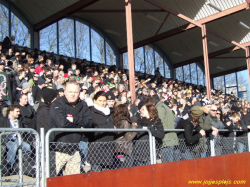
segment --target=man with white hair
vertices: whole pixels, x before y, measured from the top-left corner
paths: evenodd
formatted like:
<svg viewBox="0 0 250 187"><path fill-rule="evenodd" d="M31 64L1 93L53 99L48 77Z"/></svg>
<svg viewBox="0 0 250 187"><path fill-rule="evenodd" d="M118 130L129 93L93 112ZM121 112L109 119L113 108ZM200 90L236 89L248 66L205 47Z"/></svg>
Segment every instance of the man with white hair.
<svg viewBox="0 0 250 187"><path fill-rule="evenodd" d="M80 94L80 87L78 83L74 81L71 81L66 84L65 95L57 99L51 104L50 111L50 127L53 128L90 128L92 125L92 117L89 109L85 101L80 100L79 96ZM57 143L55 151L56 151L56 169L57 175L64 166L65 168L62 174L66 175L79 174L80 172L80 168L81 158L79 152L76 147L73 146L77 143L78 144L83 136L87 138L84 133L68 132L57 132L53 138L53 141Z"/></svg>

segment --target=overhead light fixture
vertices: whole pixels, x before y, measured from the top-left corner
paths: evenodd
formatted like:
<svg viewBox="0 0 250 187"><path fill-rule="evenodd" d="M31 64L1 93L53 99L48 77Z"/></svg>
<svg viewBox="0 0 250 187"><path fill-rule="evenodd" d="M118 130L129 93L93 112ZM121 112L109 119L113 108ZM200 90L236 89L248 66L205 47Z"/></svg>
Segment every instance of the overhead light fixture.
<svg viewBox="0 0 250 187"><path fill-rule="evenodd" d="M224 70L224 68L219 66L216 66L217 69Z"/></svg>
<svg viewBox="0 0 250 187"><path fill-rule="evenodd" d="M118 36L122 36L123 35L119 33L108 29L105 29L104 31L111 34Z"/></svg>
<svg viewBox="0 0 250 187"><path fill-rule="evenodd" d="M145 16L146 17L159 23L162 23L162 21L155 17L146 13Z"/></svg>
<svg viewBox="0 0 250 187"><path fill-rule="evenodd" d="M206 2L206 4L220 12L222 11L222 9L215 5L210 2Z"/></svg>
<svg viewBox="0 0 250 187"><path fill-rule="evenodd" d="M177 52L173 51L172 50L172 54L179 56L183 56L183 55Z"/></svg>
<svg viewBox="0 0 250 187"><path fill-rule="evenodd" d="M208 41L208 43L214 46L218 47L220 45L212 41Z"/></svg>
<svg viewBox="0 0 250 187"><path fill-rule="evenodd" d="M239 24L246 28L250 30L250 26L249 26L243 22L241 21L239 21Z"/></svg>

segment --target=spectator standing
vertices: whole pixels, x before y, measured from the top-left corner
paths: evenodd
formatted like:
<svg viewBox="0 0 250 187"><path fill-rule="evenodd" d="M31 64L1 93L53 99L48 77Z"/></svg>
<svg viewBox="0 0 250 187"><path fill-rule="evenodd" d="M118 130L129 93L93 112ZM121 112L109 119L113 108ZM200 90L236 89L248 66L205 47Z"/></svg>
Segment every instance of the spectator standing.
<svg viewBox="0 0 250 187"><path fill-rule="evenodd" d="M87 104L79 99L80 89L80 85L76 82L68 82L65 89L65 95L55 100L52 104L50 108L50 128L80 128L82 127L87 128L91 127L92 121L91 113L88 108ZM56 149L56 167L57 175L64 166L66 168L63 172L64 175L79 174L80 172L80 164L81 158L79 152L74 145L79 143L83 135L80 133L73 132L71 133L60 132L55 134L54 141L57 142Z"/></svg>
<svg viewBox="0 0 250 187"><path fill-rule="evenodd" d="M112 166L113 162L114 150L113 144L109 142L114 140L115 133L109 132L95 132L93 137L92 140L91 147L91 151L89 154L91 159L89 160L92 166L92 171L98 171L105 170ZM106 92L100 91L95 94L94 99L94 106L90 109L92 114L93 120L93 127L96 128L108 128L113 129L115 126L113 119L112 114L107 104L107 97L105 93Z"/></svg>

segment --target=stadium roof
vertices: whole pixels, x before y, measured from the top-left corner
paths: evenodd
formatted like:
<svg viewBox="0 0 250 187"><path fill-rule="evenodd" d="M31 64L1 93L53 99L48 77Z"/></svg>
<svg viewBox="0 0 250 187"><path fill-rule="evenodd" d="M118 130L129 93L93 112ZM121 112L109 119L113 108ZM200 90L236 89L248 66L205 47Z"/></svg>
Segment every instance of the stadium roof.
<svg viewBox="0 0 250 187"><path fill-rule="evenodd" d="M206 24L208 40L208 47L210 66L210 73L212 77L218 76L223 74L246 69L246 54L243 48L250 45L250 14L249 6L250 0L158 0L132 0L132 13L134 48L138 48L147 44L153 43L160 47L168 56L173 64L173 67L177 67L194 62L203 61L203 53L201 28L197 25ZM27 17L34 26L34 30L38 31L55 22L65 17L72 16L87 20L91 22L103 30L115 43L119 48L120 54L127 51L126 25L125 10L125 0L44 0L40 1L36 0L12 0L11 2Z"/></svg>

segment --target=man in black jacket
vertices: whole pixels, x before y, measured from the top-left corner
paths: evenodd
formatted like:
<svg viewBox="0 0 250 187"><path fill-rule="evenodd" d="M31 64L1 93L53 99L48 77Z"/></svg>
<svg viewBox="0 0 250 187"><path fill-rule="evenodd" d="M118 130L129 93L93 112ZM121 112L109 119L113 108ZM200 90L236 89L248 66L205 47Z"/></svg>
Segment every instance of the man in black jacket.
<svg viewBox="0 0 250 187"><path fill-rule="evenodd" d="M27 128L35 128L35 120L34 122L35 118L35 111L32 106L28 103L28 96L26 94L22 94L20 97L19 105L20 107L20 123L22 127Z"/></svg>
<svg viewBox="0 0 250 187"><path fill-rule="evenodd" d="M68 82L65 89L65 95L55 100L52 104L50 108L50 127L53 128L87 128L91 127L92 123L92 119L90 111L86 103L79 99L80 89L78 82ZM80 166L81 158L79 153L77 145L85 134L73 132L58 132L60 133L55 133L53 141L58 142L56 145L56 165L57 175L65 165L65 169L63 172L64 175L79 174L80 172Z"/></svg>
<svg viewBox="0 0 250 187"><path fill-rule="evenodd" d="M8 140L7 145L6 144L8 150L7 154L8 168L10 173L12 173L13 169L13 166L16 160L16 154L19 147L20 149L21 147L22 151L29 152L31 151L31 147L27 142L23 141L22 142L20 148L18 139L17 134L12 134L8 136ZM14 105L10 105L7 110L7 114L4 114L4 116L0 118L0 128L20 128L20 120L19 122L20 109L19 105L18 105L12 104Z"/></svg>

